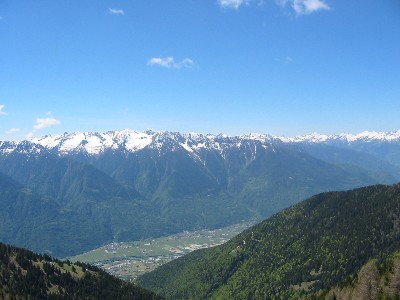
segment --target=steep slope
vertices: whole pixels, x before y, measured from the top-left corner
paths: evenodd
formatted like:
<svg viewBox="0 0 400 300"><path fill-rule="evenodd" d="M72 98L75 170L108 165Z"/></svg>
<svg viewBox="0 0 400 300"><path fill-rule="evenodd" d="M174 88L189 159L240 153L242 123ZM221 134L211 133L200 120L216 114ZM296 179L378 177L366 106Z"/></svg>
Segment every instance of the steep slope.
<svg viewBox="0 0 400 300"><path fill-rule="evenodd" d="M38 255L27 250L6 245L0 243L0 299L160 299L162 298L139 287L133 285L120 280L95 267L86 264L65 262L52 259L46 255Z"/></svg>
<svg viewBox="0 0 400 300"><path fill-rule="evenodd" d="M139 278L139 285L160 293L170 299L274 299L296 299L319 290L334 286L356 272L371 258L383 258L400 249L400 185L394 186L372 186L344 192L333 192L316 195L308 200L284 210L263 222L247 230L224 245L205 250L197 251L163 266L156 270Z"/></svg>
<svg viewBox="0 0 400 300"><path fill-rule="evenodd" d="M49 253L54 253L60 256L79 252L83 249L90 249L105 240L108 241L112 240L112 236L109 232L110 230L98 220L85 218L84 215L72 210L66 210L57 202L53 199L47 196L40 195L18 183L9 177L0 173L0 204L2 209L0 211L0 237L2 242L17 244L35 250L45 251Z"/></svg>
<svg viewBox="0 0 400 300"><path fill-rule="evenodd" d="M43 227L57 217L59 206L48 198L39 196L7 176L0 173L0 203L1 207L0 214L0 223L1 241L8 242L15 241L22 243L30 244L34 247L38 245L31 244L31 236L34 236L36 232L41 231ZM49 246L44 243L44 247Z"/></svg>
<svg viewBox="0 0 400 300"><path fill-rule="evenodd" d="M19 144L7 154L0 155L0 171L17 181L41 194L43 194L53 198L63 205L69 206L80 205L82 199L101 202L111 197L130 198L138 198L139 194L133 190L126 190L117 182L106 174L90 165L57 156L51 153L46 149L39 145L24 141Z"/></svg>

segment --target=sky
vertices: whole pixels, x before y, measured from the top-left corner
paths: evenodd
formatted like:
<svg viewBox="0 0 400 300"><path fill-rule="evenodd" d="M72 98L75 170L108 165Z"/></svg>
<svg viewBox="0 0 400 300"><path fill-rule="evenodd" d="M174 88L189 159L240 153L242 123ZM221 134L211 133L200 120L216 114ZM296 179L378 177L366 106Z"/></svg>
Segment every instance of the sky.
<svg viewBox="0 0 400 300"><path fill-rule="evenodd" d="M19 140L51 134L60 134L66 132L103 132L128 128L141 131L145 129L237 135L248 133L264 133L286 136L302 135L314 132L326 134L400 130L400 0L394 0L178 0L34 0L0 0L0 140Z"/></svg>

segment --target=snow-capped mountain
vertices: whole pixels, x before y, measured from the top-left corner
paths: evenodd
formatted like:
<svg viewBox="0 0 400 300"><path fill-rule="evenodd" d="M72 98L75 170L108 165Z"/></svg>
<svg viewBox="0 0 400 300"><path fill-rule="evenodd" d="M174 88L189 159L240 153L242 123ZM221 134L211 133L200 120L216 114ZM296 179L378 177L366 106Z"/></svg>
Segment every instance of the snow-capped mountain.
<svg viewBox="0 0 400 300"><path fill-rule="evenodd" d="M343 133L334 135L325 135L317 133L314 133L307 135L298 136L290 138L282 137L278 137L281 141L289 143L320 143L341 142L345 143L366 142L400 142L400 129L399 131L383 132L365 131L358 134L347 134Z"/></svg>
<svg viewBox="0 0 400 300"><path fill-rule="evenodd" d="M38 143L33 142L29 141L14 142L12 141L0 141L0 154L7 155L14 153L24 154L30 156L40 155L44 153L44 152L48 152L48 149L47 149Z"/></svg>
<svg viewBox="0 0 400 300"><path fill-rule="evenodd" d="M107 149L118 149L123 148L126 150L134 152L144 148L152 142L152 138L150 134L127 130L121 131L110 131L106 133L91 133L83 132L65 133L61 135L49 135L44 137L32 139L32 142L39 144L46 148L51 150L56 149L61 154L65 154L71 152L77 152L84 151L90 154L98 154L105 151Z"/></svg>
<svg viewBox="0 0 400 300"><path fill-rule="evenodd" d="M85 132L65 133L61 135L50 135L39 138L32 139L31 142L42 146L51 151L60 155L64 155L72 153L84 153L88 155L98 155L108 150L120 150L128 152L136 152L146 148L153 149L159 151L166 150L175 151L178 149L183 149L190 153L194 154L203 151L216 151L223 155L226 150L233 148L240 148L250 144L257 144L265 149L280 141L280 140L269 135L257 134L251 134L233 137L222 134L218 135L191 133L184 134L180 133L163 131L159 132L150 131L140 132L126 129L121 131L111 131L104 133L89 133ZM7 149L7 153L13 150L11 144Z"/></svg>
<svg viewBox="0 0 400 300"><path fill-rule="evenodd" d="M278 137L281 141L289 143L318 143L341 142L347 143L364 142L400 142L400 130L398 131L383 132L369 131L364 131L360 133L356 134L351 134L345 133L330 135L315 133L288 138L284 137Z"/></svg>
<svg viewBox="0 0 400 300"><path fill-rule="evenodd" d="M222 152L226 149L234 147L239 148L244 144L251 142L256 142L265 148L271 147L284 143L323 143L327 144L340 142L347 144L363 142L391 143L400 142L400 131L386 132L371 132L367 131L357 134L348 134L326 135L315 133L307 135L292 137L274 136L266 134L249 134L238 136L219 135L191 133L161 132L150 131L140 132L126 129L121 131L111 131L104 133L89 133L85 132L65 133L61 135L50 135L43 137L31 139L31 142L38 144L50 150L55 150L60 154L67 154L73 152L84 152L90 155L97 155L109 149L118 149L131 152L135 152L147 147L155 149L161 149L166 144L170 143L174 144L171 150L175 149L180 146L189 152L194 153L203 150L209 150ZM8 153L17 144L8 145Z"/></svg>
<svg viewBox="0 0 400 300"><path fill-rule="evenodd" d="M237 136L230 136L223 134L215 135L211 134L185 133L162 131L150 131L140 132L126 129L121 131L109 131L104 133L76 132L57 135L49 135L38 138L34 138L29 141L16 142L0 141L0 154L7 155L14 153L24 153L28 152L32 155L37 155L47 151L59 156L65 156L78 154L94 158L107 152L122 152L126 154L133 153L146 149L152 150L159 155L176 151L184 151L192 158L204 164L207 153L213 152L225 159L227 154L234 149L239 150L247 157L255 159L258 147L275 151L276 147L292 146L309 147L313 145L324 145L360 151L379 156L381 145L388 145L392 147L400 147L400 131L386 132L371 132L367 131L357 134L348 134L326 135L315 133L307 135L292 137L274 136L266 134L258 134L254 133ZM400 160L394 160L395 164L400 164Z"/></svg>

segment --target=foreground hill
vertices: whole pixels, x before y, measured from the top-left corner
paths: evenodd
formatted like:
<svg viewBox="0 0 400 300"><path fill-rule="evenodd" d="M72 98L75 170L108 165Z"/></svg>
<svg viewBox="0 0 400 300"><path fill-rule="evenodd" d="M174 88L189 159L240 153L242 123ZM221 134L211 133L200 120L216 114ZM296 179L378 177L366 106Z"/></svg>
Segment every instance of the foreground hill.
<svg viewBox="0 0 400 300"><path fill-rule="evenodd" d="M11 142L0 142L0 170L4 175L0 180L5 189L0 189L0 205L8 208L1 212L0 227L0 241L6 242L59 257L73 256L114 241L129 241L168 235L188 230L219 228L251 219L265 219L280 210L317 193L333 190L342 190L379 183L389 184L397 182L397 163L400 159L400 134L383 136L387 139L359 141L364 147L356 151L341 138L340 149L329 143L329 138L316 149L312 139L284 140L266 135L247 135L235 137L150 131L142 133L125 130L120 132L96 133L77 133L49 136L31 141ZM380 144L385 145L385 154L379 159ZM38 203L38 213L30 213L28 209L36 210L34 203ZM374 151L359 152L374 145ZM12 188L8 179L12 179L17 188ZM14 204L15 198L19 198L19 205Z"/></svg>
<svg viewBox="0 0 400 300"><path fill-rule="evenodd" d="M0 299L160 299L162 298L139 287L123 281L116 278L95 267L86 264L78 263L73 264L68 261L64 262L52 259L46 255L38 255L27 250L6 245L0 243Z"/></svg>
<svg viewBox="0 0 400 300"><path fill-rule="evenodd" d="M400 185L390 186L379 185L343 192L332 192L316 195L308 200L284 210L263 222L245 231L224 245L201 251L197 251L163 266L154 271L139 278L139 284L171 299L275 299L298 299L318 291L328 289L342 282L354 274L372 258L383 260L400 249Z"/></svg>
<svg viewBox="0 0 400 300"><path fill-rule="evenodd" d="M338 299L345 300L362 300L367 299L371 300L390 299L400 299L400 252L396 252L384 260L380 261L376 259L372 259L365 264L355 275L350 277L336 286L324 291L320 291L306 298L308 300L334 300Z"/></svg>

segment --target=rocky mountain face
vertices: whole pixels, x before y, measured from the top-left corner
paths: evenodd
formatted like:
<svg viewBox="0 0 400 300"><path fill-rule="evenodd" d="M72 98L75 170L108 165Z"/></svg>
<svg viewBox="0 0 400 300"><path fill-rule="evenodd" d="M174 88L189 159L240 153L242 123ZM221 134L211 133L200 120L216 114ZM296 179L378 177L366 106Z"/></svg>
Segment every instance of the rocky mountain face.
<svg viewBox="0 0 400 300"><path fill-rule="evenodd" d="M75 133L44 137L22 142L0 142L0 178L4 185L18 186L0 190L0 204L13 203L14 196L22 200L20 205L27 208L36 202L41 214L30 214L28 209L20 211L14 204L2 212L0 240L48 253L60 257L73 255L113 241L126 241L175 233L180 231L204 228L215 228L250 219L263 219L284 208L310 196L323 191L348 189L378 183L393 183L400 180L400 140L397 133L379 134L363 134L362 138L324 137L316 136L290 139L259 134L252 134L234 137L219 135L184 134L180 133L124 130L104 133ZM16 232L11 237L5 228L12 222ZM7 190L14 190L12 195Z"/></svg>

